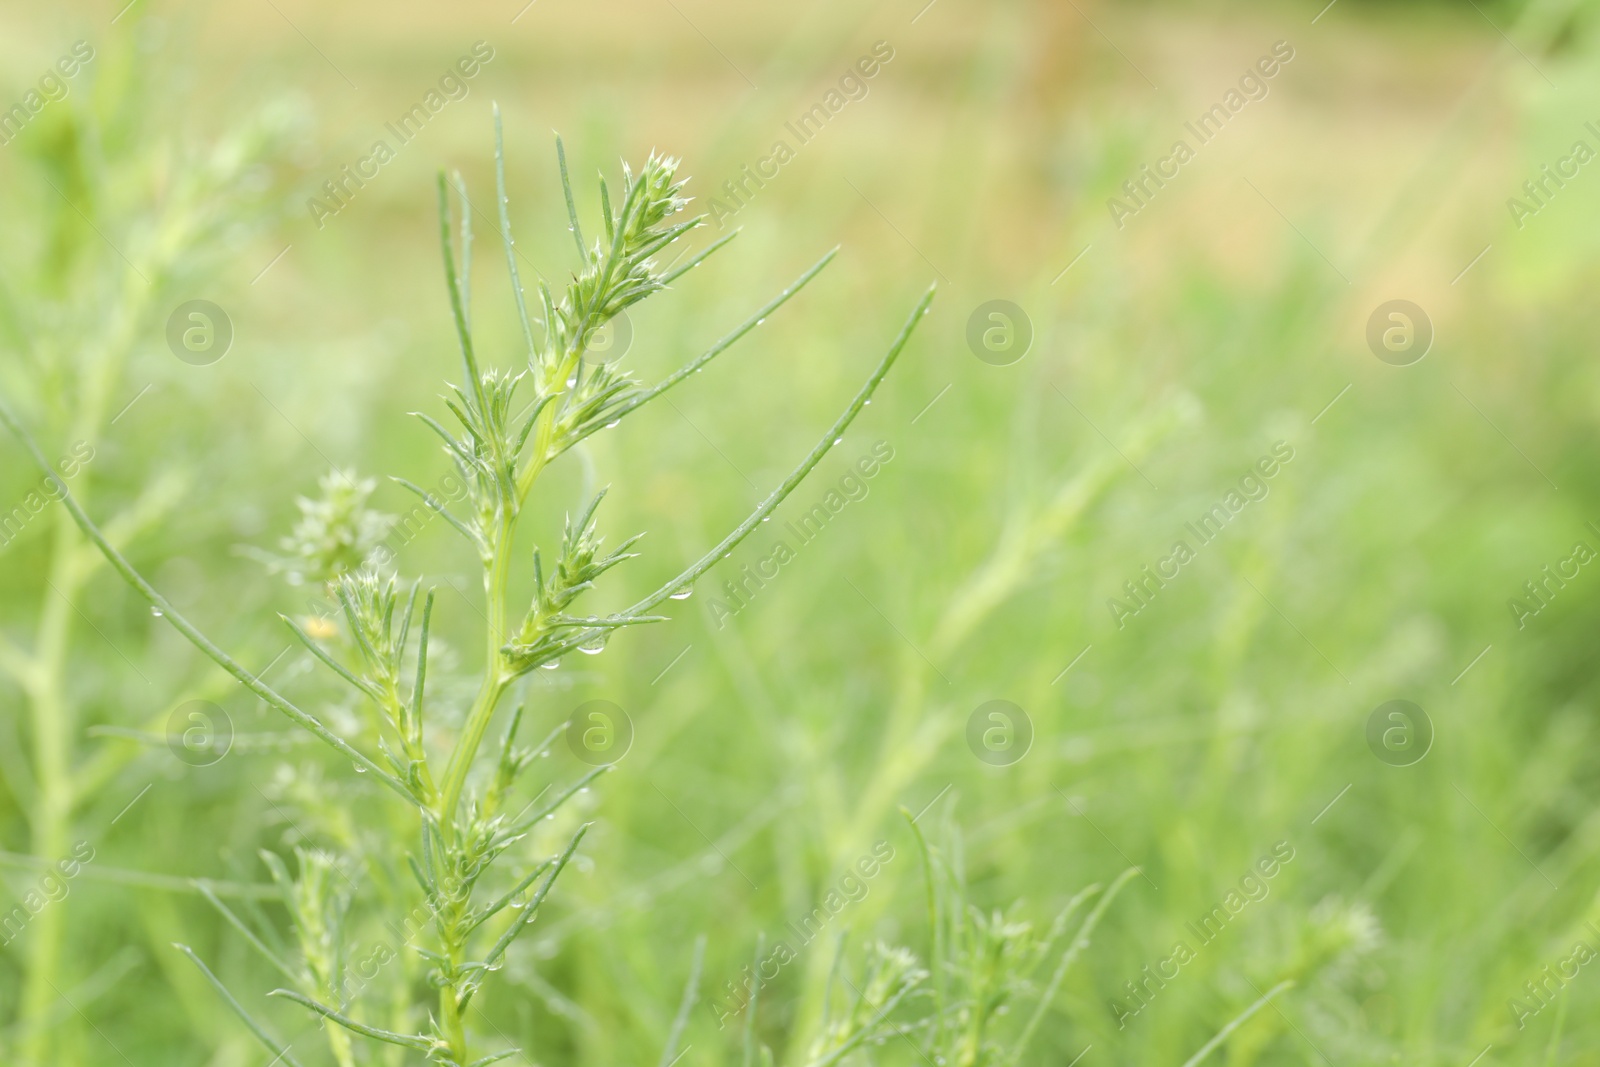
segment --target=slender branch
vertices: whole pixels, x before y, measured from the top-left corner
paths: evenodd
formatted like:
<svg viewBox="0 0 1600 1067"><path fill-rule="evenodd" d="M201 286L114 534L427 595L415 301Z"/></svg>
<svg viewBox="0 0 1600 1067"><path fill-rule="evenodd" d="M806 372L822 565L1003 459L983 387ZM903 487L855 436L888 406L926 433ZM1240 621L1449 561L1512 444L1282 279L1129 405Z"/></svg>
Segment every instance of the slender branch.
<svg viewBox="0 0 1600 1067"><path fill-rule="evenodd" d="M404 784L364 754L333 733L316 718L293 704L238 663L194 626L115 549L78 503L62 479L53 473L49 463L5 402L0 399L0 420L20 441L36 463L55 483L61 494L60 500L78 526L119 574L154 606L166 620L196 647L263 700L327 743L341 754L375 775L377 779L413 804L417 802Z"/></svg>
<svg viewBox="0 0 1600 1067"><path fill-rule="evenodd" d="M704 353L684 366L650 389L637 395L609 416L613 420L620 419L689 377L762 323L764 319L794 296L821 272L835 257L840 249L836 246L814 264L789 286L774 298L747 318L741 325L718 341Z"/></svg>
<svg viewBox="0 0 1600 1067"><path fill-rule="evenodd" d="M190 959L231 1008L252 1032L281 1062L293 1067L301 1067L300 1063L285 1046L251 1016L248 1012L215 975L188 946L174 942L174 947Z"/></svg>
<svg viewBox="0 0 1600 1067"><path fill-rule="evenodd" d="M694 946L689 977L686 983L678 1011L673 1021L657 1067L670 1067L678 1054L678 1045L687 1026L689 1016L698 998L698 991L707 939L703 932L697 938Z"/></svg>
<svg viewBox="0 0 1600 1067"><path fill-rule="evenodd" d="M723 540L688 568L637 603L612 618L635 618L641 616L676 592L689 586L746 538L801 482L822 459L865 406L902 352L920 320L927 312L937 288L931 285L903 326L891 347L874 372L844 412L813 449L770 496ZM556 647L559 655L594 641L605 634L605 628L591 628L579 632Z"/></svg>
<svg viewBox="0 0 1600 1067"><path fill-rule="evenodd" d="M1013 1049L1006 1063L1014 1065L1021 1057L1048 1008L1053 1001L1068 971L1078 955L1090 942L1090 938L1101 917L1128 881L1141 872L1138 867L1131 867L1120 874L1109 886L1086 917L1062 957L1024 1030Z"/></svg>
<svg viewBox="0 0 1600 1067"><path fill-rule="evenodd" d="M1279 994L1295 985L1292 980L1285 980L1275 986L1227 1024L1185 1063L1182 1067L1194 1067L1228 1038L1234 1031Z"/></svg>
<svg viewBox="0 0 1600 1067"><path fill-rule="evenodd" d="M512 289L527 347L530 366L536 357L537 347L533 334L531 322L516 260L515 246L511 231L506 186L502 119L497 101L493 106L495 134L495 170L499 218Z"/></svg>
<svg viewBox="0 0 1600 1067"><path fill-rule="evenodd" d="M293 990L278 989L270 992L268 996L284 997L301 1005L362 1036L421 1051L432 1051L436 1044L434 1039L421 1035L406 1035L366 1025L348 1017L331 1008Z"/></svg>

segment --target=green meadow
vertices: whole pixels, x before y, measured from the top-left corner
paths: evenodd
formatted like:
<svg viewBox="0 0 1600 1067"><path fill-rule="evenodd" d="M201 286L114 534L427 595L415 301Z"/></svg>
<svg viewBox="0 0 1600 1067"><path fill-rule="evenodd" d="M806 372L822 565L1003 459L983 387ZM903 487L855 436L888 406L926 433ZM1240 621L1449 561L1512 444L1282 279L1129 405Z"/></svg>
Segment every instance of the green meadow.
<svg viewBox="0 0 1600 1067"><path fill-rule="evenodd" d="M203 1067L536 1064L546 1067L1179 1067L1573 1065L1600 1062L1600 726L1594 670L1600 610L1596 253L1600 251L1600 6L1575 0L1512 2L961 0L739 5L716 0L208 5L121 0L9 9L0 17L0 799L0 1065Z"/></svg>

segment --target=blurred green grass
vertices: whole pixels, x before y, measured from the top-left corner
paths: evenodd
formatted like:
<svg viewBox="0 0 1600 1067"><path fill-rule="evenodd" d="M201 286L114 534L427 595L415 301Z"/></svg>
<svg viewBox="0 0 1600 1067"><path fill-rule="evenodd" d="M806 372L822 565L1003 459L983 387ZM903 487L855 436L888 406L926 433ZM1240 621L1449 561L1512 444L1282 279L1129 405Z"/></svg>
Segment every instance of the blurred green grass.
<svg viewBox="0 0 1600 1067"><path fill-rule="evenodd" d="M897 58L740 216L734 246L638 313L630 362L647 381L697 353L836 242L836 267L710 372L556 470L534 528L546 540L591 484L611 484L603 524L613 537L649 530L627 589L649 589L736 522L822 430L927 282L944 277L933 317L877 402L773 525L795 516L879 438L895 446L895 461L725 629L708 614L720 571L664 624L538 680L539 727L598 695L629 709L636 749L583 803L600 824L491 1017L550 1063L645 1061L659 1053L698 932L709 932L708 987L736 976L757 936L811 909L840 867L881 836L901 851L849 920L853 938L924 942L919 879L896 803L958 825L974 902L1045 920L1079 886L1141 864L1034 1047L1038 1059L1178 1064L1280 978L1302 984L1214 1055L1231 1063L1465 1063L1493 1043L1493 1062L1587 1063L1597 1044L1587 972L1569 986L1558 1049L1553 1008L1517 1031L1506 1005L1594 919L1593 599L1587 569L1521 632L1504 603L1599 521L1592 465L1592 191L1583 177L1519 232L1502 202L1595 118L1593 5L1397 6L1253 6L971 4L819 5L800 12L713 4L538 6L474 4L455 9L136 9L13 16L6 69L40 71L80 35L104 42L96 92L112 159L151 169L83 222L50 187L49 125L3 149L6 291L54 311L44 362L66 363L104 294L39 272L49 232L118 277L110 251L163 205L162 151L183 154L237 127L264 95L297 97L308 124L264 174L280 216L166 291L223 303L239 333L228 359L198 371L170 358L153 314L112 409L154 386L106 435L89 477L107 512L171 469L189 473L183 492L132 550L229 647L264 665L283 648L270 613L302 606L233 547L271 544L329 463L431 483L445 465L406 411L428 408L455 365L434 237L431 172L456 165L489 202L489 99L506 110L513 217L526 259L559 280L570 262L547 131L561 129L580 175L658 147L684 156L701 197L752 159L877 39L893 41ZM271 982L196 898L83 878L67 897L67 982L129 973L57 1023L56 1062L177 1063L255 1063L262 1058L168 944L192 942L239 988L259 995ZM259 881L252 850L295 839L298 791L307 779L338 780L359 814L372 790L309 752L244 754L200 771L102 737L75 737L78 756L119 760L75 817L102 867ZM222 700L243 731L277 731L102 573L72 649L72 694L83 726L156 724L188 695ZM1122 233L1107 226L1104 199L1278 38L1299 51L1271 90ZM319 232L303 201L479 38L498 52L471 88ZM1104 603L1280 438L1296 460L1124 630ZM1298 849L1294 864L1123 1031L1107 1005L1280 839ZM1439 328L1433 353L1410 369L1378 364L1361 340L1371 307L1396 295L1419 301ZM969 711L998 696L1024 706L1037 730L1032 753L1004 771L977 763L960 737ZM1418 701L1438 729L1433 752L1413 768L1384 767L1363 741L1367 713L1393 696ZM0 555L0 618L23 641L50 594L37 578L49 547L43 524ZM995 296L1020 302L1037 330L1026 360L993 369L965 349L967 314ZM470 634L474 582L447 529L435 523L402 562L465 594L444 600L443 633ZM828 961L815 947L768 994L761 1035L781 1051ZM510 364L515 326L496 257L483 245L476 290L482 348ZM0 381L57 434L76 382L9 359ZM941 642L973 576L992 558L1014 581L960 641ZM29 773L7 762L2 847L28 852ZM725 1063L738 1051L703 1010L691 1021L689 1059ZM1082 503L1033 542L1019 535L1066 486ZM18 690L3 689L4 721L19 750L30 738ZM26 937L0 954L6 1005L26 966ZM0 501L19 498L33 478L8 445ZM150 80L135 109L117 110L118 67ZM904 1042L873 1051L887 1062L919 1062ZM149 782L136 818L108 823ZM34 875L8 866L13 895Z"/></svg>

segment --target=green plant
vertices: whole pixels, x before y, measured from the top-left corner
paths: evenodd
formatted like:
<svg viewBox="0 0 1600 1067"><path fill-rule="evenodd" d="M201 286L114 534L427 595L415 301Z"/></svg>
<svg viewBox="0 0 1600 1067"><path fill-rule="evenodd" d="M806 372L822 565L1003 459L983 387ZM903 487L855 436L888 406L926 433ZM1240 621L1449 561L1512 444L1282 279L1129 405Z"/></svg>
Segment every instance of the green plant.
<svg viewBox="0 0 1600 1067"><path fill-rule="evenodd" d="M338 599L343 623L332 644L285 619L310 652L348 685L368 713L362 735L349 739L251 673L210 640L134 569L56 478L70 516L117 571L180 633L252 692L331 747L401 801L403 817L368 829L386 839L405 831L416 842L406 861L432 933L431 946L402 952L425 966L434 1004L430 1011L399 980L399 1000L384 1027L350 1005L352 941L345 934L360 909L398 901L403 891L385 870L386 855L363 852L357 833L326 830L327 847L298 850L294 869L274 852L264 854L293 925L300 963L291 963L270 934L209 895L221 912L294 987L276 991L337 1025L327 1027L330 1054L343 1067L357 1062L351 1034L461 1067L503 1059L511 1049L475 1058L466 1013L517 937L533 920L585 834L580 826L557 855L532 864L524 855L531 830L606 769L602 767L563 787L531 814L513 809L518 781L558 734L528 748L517 743L524 708L516 707L490 761L480 760L495 712L517 680L575 650L597 653L620 628L661 620L653 611L670 597L681 596L758 525L806 477L860 412L909 341L934 292L924 295L867 381L815 447L745 520L691 566L628 608L606 615L576 613L573 607L603 573L630 557L635 538L604 551L594 518L603 493L567 525L550 567L537 550L531 560L535 593L526 611L513 614L508 595L518 524L539 476L555 458L678 384L736 342L813 279L833 256L832 252L709 350L652 388L641 388L624 371L584 361L596 332L621 311L674 282L728 242L720 239L673 270L657 267L654 257L700 225L701 217L678 219L686 206L675 160L652 155L636 174L626 168L616 207L602 178L603 236L585 244L558 139L556 149L580 266L560 300L541 284L543 337L538 337L523 294L509 221L499 118L496 112L496 172L500 227L527 363L515 372L480 363L470 326L471 208L458 174L460 267L451 234L450 183L438 178L446 285L460 348L462 381L445 404L459 429L422 414L469 490L460 515L407 481L473 548L481 567L485 596L482 675L452 745L441 746L428 728L449 716L426 692L435 595L417 580L404 589L382 561L353 562L382 521L366 511L358 483L325 482L328 501L305 506L298 556ZM181 947L267 1047L291 1065L293 1052L235 998L189 949ZM0 417L48 473L42 454L10 409L0 404ZM379 904L361 898L344 862L371 876ZM473 772L486 762L488 773L474 787Z"/></svg>
<svg viewBox="0 0 1600 1067"><path fill-rule="evenodd" d="M292 137L302 118L292 106L269 104L205 148L154 133L166 113L161 95L171 84L129 64L125 46L107 43L79 93L38 118L6 151L19 161L9 188L40 193L27 228L14 242L25 266L0 278L0 341L7 349L0 376L85 463L71 483L81 502L97 498L104 482L93 459L130 393L128 367L185 283L218 267L274 210L255 177ZM138 754L134 746L86 751L83 728L107 705L127 706L126 694L147 682L120 660L109 672L83 670L93 653L80 645L107 639L96 623L90 588L103 562L66 511L45 512L18 537L6 532L3 565L11 574L41 574L31 635L0 634L0 675L15 683L24 712L5 741L0 777L26 819L29 852L56 861L67 855L103 790ZM70 940L77 901L65 898L39 914L14 952L22 972L13 1030L0 1028L0 1060L39 1064L63 1063L63 1028L52 1024L65 985L75 980ZM157 530L182 497L189 471L174 465L127 500L111 494L116 511L104 524L110 541L125 548Z"/></svg>
<svg viewBox="0 0 1600 1067"><path fill-rule="evenodd" d="M797 1050L789 1061L807 1067L833 1067L871 1047L902 1038L914 1046L917 1060L949 1067L1015 1067L1025 1053L1075 961L1087 948L1103 916L1139 869L1126 869L1105 888L1092 884L1071 897L1042 936L1027 920L997 911L987 914L970 902L963 870L929 843L909 810L900 808L922 858L929 936L926 966L910 948L876 941L847 959L848 930L839 932L821 989L818 1018L791 1022L788 1046ZM758 936L754 961L744 979L750 997L736 1008L743 1014L742 1067L771 1067L777 1057L755 1038L767 957L765 939ZM1005 1019L1015 1005L1032 999L1032 1011L1021 1025ZM950 852L959 858L962 842L952 826ZM781 942L774 958L788 952ZM693 997L693 978L685 1002Z"/></svg>

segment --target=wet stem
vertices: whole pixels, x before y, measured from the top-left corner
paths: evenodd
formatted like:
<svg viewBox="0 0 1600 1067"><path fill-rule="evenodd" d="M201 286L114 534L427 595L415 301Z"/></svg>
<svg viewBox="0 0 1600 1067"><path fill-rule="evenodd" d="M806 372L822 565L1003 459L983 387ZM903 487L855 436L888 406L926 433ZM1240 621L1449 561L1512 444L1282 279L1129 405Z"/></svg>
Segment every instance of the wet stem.
<svg viewBox="0 0 1600 1067"><path fill-rule="evenodd" d="M468 773L478 753L500 699L512 677L506 670L501 647L505 644L508 587L515 535L522 506L547 462L553 436L556 405L553 401L538 416L532 452L526 470L518 477L511 499L502 499L498 504L499 519L484 556L484 585L486 597L485 662L483 679L447 766L441 795L435 817L447 850L458 843L456 817ZM457 1063L469 1063L467 1039L459 1005L460 979L446 981L440 988L440 1022ZM457 909L453 909L444 948L451 976L457 976L464 961L464 939L456 935ZM564 360L555 379L558 398L583 352L579 347Z"/></svg>
<svg viewBox="0 0 1600 1067"><path fill-rule="evenodd" d="M439 825L447 844L454 842L456 813L468 772L480 748L497 705L510 681L503 664L501 648L505 641L507 592L515 533L523 504L547 462L553 436L556 402L550 402L538 416L532 452L526 470L518 477L513 500L501 500L499 521L485 556L486 629L484 678L448 764L438 811ZM557 400L565 388L565 381L583 354L581 348L568 354L556 376Z"/></svg>

